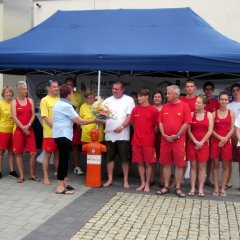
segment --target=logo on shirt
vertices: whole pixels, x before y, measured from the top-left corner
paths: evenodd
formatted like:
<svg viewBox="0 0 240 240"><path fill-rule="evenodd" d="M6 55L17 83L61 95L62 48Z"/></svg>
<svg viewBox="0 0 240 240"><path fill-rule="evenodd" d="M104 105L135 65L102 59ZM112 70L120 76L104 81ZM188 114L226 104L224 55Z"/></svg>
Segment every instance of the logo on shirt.
<svg viewBox="0 0 240 240"><path fill-rule="evenodd" d="M168 112L164 112L163 115L168 115L169 113Z"/></svg>
<svg viewBox="0 0 240 240"><path fill-rule="evenodd" d="M181 116L183 114L180 112L176 114L179 116Z"/></svg>

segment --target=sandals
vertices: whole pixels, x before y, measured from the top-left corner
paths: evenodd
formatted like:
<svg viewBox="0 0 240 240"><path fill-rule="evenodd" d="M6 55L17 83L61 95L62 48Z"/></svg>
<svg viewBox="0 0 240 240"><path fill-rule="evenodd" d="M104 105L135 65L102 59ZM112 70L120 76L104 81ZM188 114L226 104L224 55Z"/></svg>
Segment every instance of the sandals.
<svg viewBox="0 0 240 240"><path fill-rule="evenodd" d="M71 195L75 194L74 193L74 191L73 190L69 190L66 188L64 189L60 192L57 191L54 193L58 194Z"/></svg>
<svg viewBox="0 0 240 240"><path fill-rule="evenodd" d="M198 195L198 197L205 197L205 194L203 192L199 192Z"/></svg>
<svg viewBox="0 0 240 240"><path fill-rule="evenodd" d="M168 193L169 193L169 187L163 187L162 189L157 191L156 194L159 195L164 195ZM162 191L165 189L167 191Z"/></svg>
<svg viewBox="0 0 240 240"><path fill-rule="evenodd" d="M24 178L19 178L17 181L17 183L24 183L25 178L24 180Z"/></svg>
<svg viewBox="0 0 240 240"><path fill-rule="evenodd" d="M75 188L69 185L67 185L65 189L72 191L76 190L75 189Z"/></svg>
<svg viewBox="0 0 240 240"><path fill-rule="evenodd" d="M29 177L29 181L30 180L34 181L39 182L42 180L35 176L33 177Z"/></svg>
<svg viewBox="0 0 240 240"><path fill-rule="evenodd" d="M225 190L227 190L233 187L234 186L230 185L226 184L225 186Z"/></svg>
<svg viewBox="0 0 240 240"><path fill-rule="evenodd" d="M213 196L219 196L220 193L218 192L213 192Z"/></svg>
<svg viewBox="0 0 240 240"><path fill-rule="evenodd" d="M227 195L226 191L222 192L219 192L219 196L223 197L227 197Z"/></svg>
<svg viewBox="0 0 240 240"><path fill-rule="evenodd" d="M180 188L176 188L175 190L175 194L180 198L182 198L186 197L186 195Z"/></svg>
<svg viewBox="0 0 240 240"><path fill-rule="evenodd" d="M195 192L190 192L192 191L188 192L188 196L193 197L195 194Z"/></svg>

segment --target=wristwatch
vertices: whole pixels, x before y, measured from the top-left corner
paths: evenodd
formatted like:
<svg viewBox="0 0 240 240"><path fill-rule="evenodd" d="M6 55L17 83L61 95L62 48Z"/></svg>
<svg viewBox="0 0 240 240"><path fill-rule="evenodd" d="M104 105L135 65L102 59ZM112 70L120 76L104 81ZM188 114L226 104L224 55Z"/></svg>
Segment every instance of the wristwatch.
<svg viewBox="0 0 240 240"><path fill-rule="evenodd" d="M177 132L176 136L178 140L180 137L180 136Z"/></svg>

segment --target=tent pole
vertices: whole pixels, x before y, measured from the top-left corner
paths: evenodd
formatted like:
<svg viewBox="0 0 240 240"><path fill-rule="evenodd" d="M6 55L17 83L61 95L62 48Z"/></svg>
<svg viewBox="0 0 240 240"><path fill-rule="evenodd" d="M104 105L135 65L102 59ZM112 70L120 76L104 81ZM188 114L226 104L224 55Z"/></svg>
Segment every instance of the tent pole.
<svg viewBox="0 0 240 240"><path fill-rule="evenodd" d="M100 88L101 76L101 72L99 69L98 74L98 83L97 96L100 97Z"/></svg>

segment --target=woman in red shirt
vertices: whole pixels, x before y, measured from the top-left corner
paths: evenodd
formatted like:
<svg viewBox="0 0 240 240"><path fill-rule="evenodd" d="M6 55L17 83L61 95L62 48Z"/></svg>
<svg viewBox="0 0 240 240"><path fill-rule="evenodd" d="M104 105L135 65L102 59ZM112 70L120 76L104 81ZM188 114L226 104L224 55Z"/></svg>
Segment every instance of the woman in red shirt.
<svg viewBox="0 0 240 240"><path fill-rule="evenodd" d="M213 160L213 171L214 185L214 189L213 196L227 196L225 189L229 173L229 163L232 159L232 148L231 137L233 133L234 129L235 115L233 111L227 109L227 105L229 102L229 97L226 92L222 92L219 96L219 100L220 108L213 113L214 123L213 136L211 142L211 148L210 155ZM221 156L223 169L222 172L222 184L220 192L219 190L218 181L219 179L219 160Z"/></svg>
<svg viewBox="0 0 240 240"><path fill-rule="evenodd" d="M191 179L191 189L187 196L195 196L195 187L197 176L198 172L198 178L199 184L198 182L199 191L198 196L203 197L205 196L203 188L205 179L206 171L206 163L209 158L209 137L211 136L213 129L213 117L211 113L204 110L207 103L207 98L204 96L199 96L197 99L195 104L196 110L195 112L192 112L192 122L188 130L188 135L189 137L188 142L187 153L187 157L191 163L190 177Z"/></svg>

